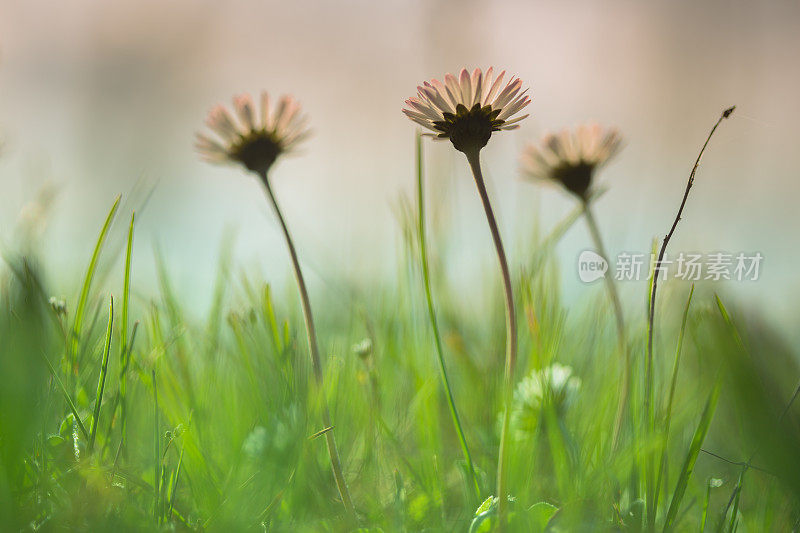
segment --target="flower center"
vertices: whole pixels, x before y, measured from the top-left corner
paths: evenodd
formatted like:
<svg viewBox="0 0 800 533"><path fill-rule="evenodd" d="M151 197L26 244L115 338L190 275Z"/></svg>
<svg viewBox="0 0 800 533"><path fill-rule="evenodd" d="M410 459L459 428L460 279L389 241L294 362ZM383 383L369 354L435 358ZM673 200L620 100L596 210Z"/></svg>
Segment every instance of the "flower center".
<svg viewBox="0 0 800 533"><path fill-rule="evenodd" d="M449 138L456 149L463 152L479 150L487 144L493 131L499 131L500 127L505 121L497 119L501 109L494 110L488 105L481 108L479 104L475 104L471 109L467 109L463 104L458 104L455 114L447 112L443 112L443 120L434 121L434 127L439 131L438 138Z"/></svg>
<svg viewBox="0 0 800 533"><path fill-rule="evenodd" d="M254 172L266 172L274 162L278 156L282 151L280 144L274 140L268 132L264 131L254 131L243 137L231 150L231 158L242 163L245 167Z"/></svg>
<svg viewBox="0 0 800 533"><path fill-rule="evenodd" d="M581 198L585 198L591 181L594 169L594 165L581 161L575 164L567 163L563 164L553 170L553 177L564 185L563 186Z"/></svg>

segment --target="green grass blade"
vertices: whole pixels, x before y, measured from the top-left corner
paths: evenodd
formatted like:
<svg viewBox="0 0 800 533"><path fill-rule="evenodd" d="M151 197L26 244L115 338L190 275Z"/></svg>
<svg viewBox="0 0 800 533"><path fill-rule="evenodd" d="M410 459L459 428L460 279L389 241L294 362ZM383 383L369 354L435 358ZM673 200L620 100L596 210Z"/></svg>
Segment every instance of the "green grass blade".
<svg viewBox="0 0 800 533"><path fill-rule="evenodd" d="M156 374L154 368L151 373L154 407L153 425L154 431L154 491L153 516L156 526L159 526L160 487L161 477L160 471L161 461L159 449L160 436L159 427L159 413L158 396L156 382Z"/></svg>
<svg viewBox="0 0 800 533"><path fill-rule="evenodd" d="M125 261L121 319L120 339L120 359L124 370L124 359L127 349L127 331L129 311L130 290L131 278L131 264L135 217L135 212L132 212L128 233Z"/></svg>
<svg viewBox="0 0 800 533"><path fill-rule="evenodd" d="M107 373L112 334L113 320L113 295L110 299L108 324L107 327L102 358L100 375L98 383L92 420L91 425L88 449L90 453L93 449L96 437L96 433L97 429Z"/></svg>
<svg viewBox="0 0 800 533"><path fill-rule="evenodd" d="M209 335L209 339L207 343L207 350L213 354L218 350L221 335L220 328L224 322L223 315L225 296L229 278L230 266L233 248L235 240L233 231L227 230L223 235L222 243L219 258L217 273L212 294L212 302L210 308L206 329Z"/></svg>
<svg viewBox="0 0 800 533"><path fill-rule="evenodd" d="M650 442L655 432L655 411L654 407L655 383L653 356L649 349L644 362L643 401L642 414L644 418L641 427L642 434L640 439L644 442ZM643 452L643 469L645 478L646 510L645 516L649 530L653 530L655 526L655 518L656 510L654 506L656 488L654 484L656 477L656 467L654 453L648 445L648 449ZM648 321L648 330L653 329L652 335L655 339L655 312L654 297L652 289L655 275L655 264L652 263L648 278L647 309L653 309L653 322ZM658 249L658 238L652 240L651 257L655 257Z"/></svg>
<svg viewBox="0 0 800 533"><path fill-rule="evenodd" d="M127 391L127 381L126 377L129 364L128 325L130 295L131 275L131 266L132 252L135 218L135 212L132 212L128 232L125 261L120 334L120 361L119 384L119 406L120 412L121 446L124 447L126 432L127 405L126 401ZM131 343L133 339L132 334Z"/></svg>
<svg viewBox="0 0 800 533"><path fill-rule="evenodd" d="M469 484L474 492L475 503L480 502L481 492L479 482L456 407L449 380L444 359L444 352L432 295L425 233L425 209L423 163L422 135L417 132L416 141L417 200L418 216L418 233L422 274L429 318L434 338L437 357L443 386L452 418L466 462L468 472L471 479Z"/></svg>
<svg viewBox="0 0 800 533"><path fill-rule="evenodd" d="M43 352L41 355L45 362L55 382L65 399L84 438L87 440L89 439L89 433L81 420L76 407L73 402L66 388L53 367L46 355Z"/></svg>
<svg viewBox="0 0 800 533"><path fill-rule="evenodd" d="M171 485L169 499L168 498L169 505L167 515L168 519L172 517L174 510L174 506L178 483L180 479L180 475L183 463L185 447L185 441L183 435L182 436L180 452L178 462L174 472L174 476ZM192 415L190 412L188 424L191 428Z"/></svg>
<svg viewBox="0 0 800 533"><path fill-rule="evenodd" d="M558 222L542 241L538 243L529 262L531 271L536 272L541 271L548 257L552 254L555 247L556 247L567 232L577 221L582 216L584 209L579 205L572 210L568 215Z"/></svg>
<svg viewBox="0 0 800 533"><path fill-rule="evenodd" d="M74 317L70 347L70 359L73 369L77 362L85 312L89 296L92 281L96 272L98 260L110 227L120 203L121 197L119 194L115 200L106 218L98 238L85 275Z"/></svg>
<svg viewBox="0 0 800 533"><path fill-rule="evenodd" d="M672 411L678 375L687 320L695 286L692 283L682 318L671 379L664 423L664 430L661 455L655 488L655 495L653 505L653 509L657 510L665 468L667 463L667 451L672 415Z"/></svg>
<svg viewBox="0 0 800 533"><path fill-rule="evenodd" d="M675 488L665 521L664 528L665 532L671 530L678 512L699 453L713 418L720 392L720 380L718 378L704 408L700 421L694 435Z"/></svg>
<svg viewBox="0 0 800 533"><path fill-rule="evenodd" d="M276 318L272 296L271 288L268 284L264 286L263 307L263 311L264 315L267 320L272 336L273 343L277 354L283 354L283 344L280 330Z"/></svg>
<svg viewBox="0 0 800 533"><path fill-rule="evenodd" d="M725 322L730 329L736 343L738 347L745 351L746 349L744 343L725 306L721 300L718 295L715 294L716 303L721 314Z"/></svg>
<svg viewBox="0 0 800 533"><path fill-rule="evenodd" d="M738 478L737 485L735 489L735 494L733 506L729 522L728 531L730 533L734 533L737 527L737 517L738 513L743 480L746 469L742 469Z"/></svg>
<svg viewBox="0 0 800 533"><path fill-rule="evenodd" d="M702 510L700 528L700 533L704 533L706 528L708 513L708 509L710 500L710 496L712 487L710 480L708 481L707 486L704 502Z"/></svg>

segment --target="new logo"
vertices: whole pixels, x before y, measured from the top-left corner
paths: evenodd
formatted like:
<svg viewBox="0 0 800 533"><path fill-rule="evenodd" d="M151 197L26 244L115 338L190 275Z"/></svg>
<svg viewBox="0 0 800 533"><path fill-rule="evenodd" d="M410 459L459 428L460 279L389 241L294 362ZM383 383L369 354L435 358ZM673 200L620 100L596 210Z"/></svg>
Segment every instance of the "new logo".
<svg viewBox="0 0 800 533"><path fill-rule="evenodd" d="M585 283L590 283L604 277L608 269L608 263L602 256L591 250L585 250L579 255L578 262L578 274L581 281Z"/></svg>

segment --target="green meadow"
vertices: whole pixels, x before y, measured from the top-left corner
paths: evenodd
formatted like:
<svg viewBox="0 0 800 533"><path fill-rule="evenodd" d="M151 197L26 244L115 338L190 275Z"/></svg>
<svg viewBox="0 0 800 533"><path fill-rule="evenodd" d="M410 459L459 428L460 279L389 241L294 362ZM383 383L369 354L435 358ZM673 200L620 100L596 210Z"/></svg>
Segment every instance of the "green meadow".
<svg viewBox="0 0 800 533"><path fill-rule="evenodd" d="M131 268L138 219L125 201L110 199L107 219L97 221L97 240L82 276L62 285L48 281L34 248L5 249L0 294L0 528L4 531L491 531L794 531L800 518L800 412L793 404L799 373L795 348L732 292L718 293L713 282L662 281L654 304L652 359L648 350L648 290L623 303L625 319L621 336L607 287L599 282L585 288L590 296L568 307L560 293L560 278L573 272L555 260L554 247L573 226L585 224L580 206L562 220L537 223L509 262L518 340L510 384L505 381L506 326L500 273L488 269L481 286L456 286L447 279L447 225L428 195L441 176L427 173L417 152L416 195L397 203L397 228L403 244L394 278L333 292L311 287L322 376L316 380L297 286L241 273L222 251L210 309L200 314L176 297L168 263L157 258L158 297L142 298L136 269ZM345 506L332 471L326 439L334 435L352 510ZM498 452L507 411L505 494L497 494ZM495 258L487 232L474 238L484 244L487 265ZM654 229L655 251L671 220ZM693 231L689 216L675 230Z"/></svg>

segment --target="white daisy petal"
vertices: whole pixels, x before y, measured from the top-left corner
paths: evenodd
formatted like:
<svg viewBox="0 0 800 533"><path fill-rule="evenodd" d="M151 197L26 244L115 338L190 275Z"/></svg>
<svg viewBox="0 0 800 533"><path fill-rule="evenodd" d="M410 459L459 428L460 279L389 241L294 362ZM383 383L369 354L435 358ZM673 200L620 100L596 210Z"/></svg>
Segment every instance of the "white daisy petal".
<svg viewBox="0 0 800 533"><path fill-rule="evenodd" d="M427 99L431 102L435 108L442 109L450 109L442 95L433 87L429 86L430 87L423 87L422 89L423 93Z"/></svg>
<svg viewBox="0 0 800 533"><path fill-rule="evenodd" d="M493 83L493 69L491 66L486 72L483 77L481 89L480 94L478 101L481 105L482 108L485 104L487 95Z"/></svg>
<svg viewBox="0 0 800 533"><path fill-rule="evenodd" d="M222 161L227 158L227 151L222 145L206 136L201 134L197 134L196 139L195 147L201 154L205 158L209 160Z"/></svg>
<svg viewBox="0 0 800 533"><path fill-rule="evenodd" d="M529 114L525 114L525 115L520 116L511 120L505 121L502 126L505 126L518 123L519 122L530 116Z"/></svg>
<svg viewBox="0 0 800 533"><path fill-rule="evenodd" d="M240 132L226 109L223 106L219 105L212 109L207 118L206 124L226 141L230 141L234 140L240 136Z"/></svg>
<svg viewBox="0 0 800 533"><path fill-rule="evenodd" d="M234 107L236 110L244 130L247 131L254 129L255 123L253 104L252 98L247 93L234 98Z"/></svg>
<svg viewBox="0 0 800 533"><path fill-rule="evenodd" d="M432 108L421 100L417 98L413 98L407 99L405 103L416 111L428 117L433 120L439 120L441 117L441 113L438 113Z"/></svg>
<svg viewBox="0 0 800 533"><path fill-rule="evenodd" d="M505 71L501 71L501 72L495 80L484 99L482 106L489 105L492 101L498 90L501 85L505 75Z"/></svg>
<svg viewBox="0 0 800 533"><path fill-rule="evenodd" d="M493 109L502 109L514 98L522 86L522 82L518 79L514 79L505 87L491 104Z"/></svg>
<svg viewBox="0 0 800 533"><path fill-rule="evenodd" d="M271 129L270 114L270 99L269 95L265 90L261 94L261 127L267 130Z"/></svg>
<svg viewBox="0 0 800 533"><path fill-rule="evenodd" d="M455 113L456 102L452 100L448 93L447 88L443 83L436 79L431 81L432 85L442 97L446 104L446 108L441 109L444 111Z"/></svg>
<svg viewBox="0 0 800 533"><path fill-rule="evenodd" d="M470 109L475 103L480 103L481 99L482 91L482 72L477 67L473 72L472 76L471 91L472 95Z"/></svg>
<svg viewBox="0 0 800 533"><path fill-rule="evenodd" d="M404 109L403 111L407 116L411 117L415 117L420 119L429 121L434 120L438 120L438 118L436 118L432 119L425 114L409 109Z"/></svg>
<svg viewBox="0 0 800 533"><path fill-rule="evenodd" d="M282 115L275 121L275 131L284 131L288 126L297 116L299 112L299 105L294 100L289 97L284 97L287 102Z"/></svg>
<svg viewBox="0 0 800 533"><path fill-rule="evenodd" d="M507 105L501 112L498 116L498 119L505 120L509 118L518 112L531 102L523 93L523 96L518 97L517 99Z"/></svg>
<svg viewBox="0 0 800 533"><path fill-rule="evenodd" d="M407 110L403 110L406 115L413 121L427 129L434 130L432 122L428 120L423 118L419 118L418 116L411 115Z"/></svg>
<svg viewBox="0 0 800 533"><path fill-rule="evenodd" d="M463 103L463 100L458 80L453 75L448 73L445 77L445 84L447 91L447 93L453 102L455 107L458 103Z"/></svg>
<svg viewBox="0 0 800 533"><path fill-rule="evenodd" d="M459 81L460 85L462 98L460 102L468 108L471 108L472 96L472 86L471 88L472 81L470 75L466 69L462 69L460 73Z"/></svg>

